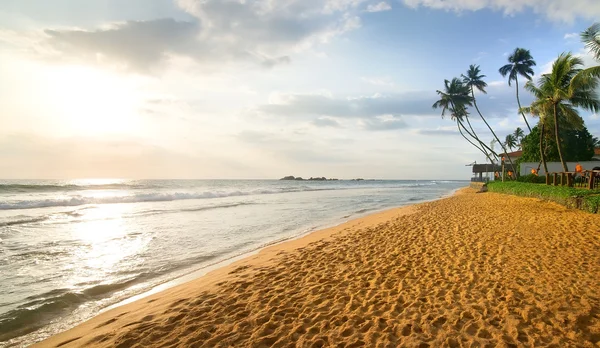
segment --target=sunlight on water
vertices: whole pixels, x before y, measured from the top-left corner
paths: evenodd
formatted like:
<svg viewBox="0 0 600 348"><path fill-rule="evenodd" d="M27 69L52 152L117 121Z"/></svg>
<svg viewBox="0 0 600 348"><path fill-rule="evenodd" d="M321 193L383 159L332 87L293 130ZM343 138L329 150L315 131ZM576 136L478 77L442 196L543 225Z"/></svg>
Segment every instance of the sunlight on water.
<svg viewBox="0 0 600 348"><path fill-rule="evenodd" d="M80 246L73 256L73 262L70 263L70 267L78 268L70 282L74 285L85 283L107 281L111 274L116 273L123 260L141 252L147 243L140 234L133 234L128 230L126 222L121 218L130 209L124 205L107 205L86 211L81 222L72 225L72 238L77 239Z"/></svg>
<svg viewBox="0 0 600 348"><path fill-rule="evenodd" d="M122 184L128 181L127 179L111 178L90 178L86 179L76 179L70 180L66 183L69 185L87 186L102 185L118 184Z"/></svg>

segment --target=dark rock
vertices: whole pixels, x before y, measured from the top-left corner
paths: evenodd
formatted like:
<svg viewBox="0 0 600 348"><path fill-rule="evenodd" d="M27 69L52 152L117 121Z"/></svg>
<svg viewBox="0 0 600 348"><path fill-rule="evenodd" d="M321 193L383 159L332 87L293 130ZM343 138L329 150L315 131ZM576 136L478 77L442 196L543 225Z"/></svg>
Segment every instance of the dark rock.
<svg viewBox="0 0 600 348"><path fill-rule="evenodd" d="M297 179L293 176L286 176L280 179L281 180L293 180Z"/></svg>

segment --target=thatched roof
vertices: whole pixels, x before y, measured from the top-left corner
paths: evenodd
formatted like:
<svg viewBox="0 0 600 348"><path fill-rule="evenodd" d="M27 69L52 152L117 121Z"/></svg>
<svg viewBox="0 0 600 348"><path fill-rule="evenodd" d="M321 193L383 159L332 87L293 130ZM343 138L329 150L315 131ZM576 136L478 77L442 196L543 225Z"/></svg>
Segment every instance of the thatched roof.
<svg viewBox="0 0 600 348"><path fill-rule="evenodd" d="M500 165L486 164L474 164L472 167L472 172L475 173L482 173L497 172L501 172L502 170L501 166Z"/></svg>

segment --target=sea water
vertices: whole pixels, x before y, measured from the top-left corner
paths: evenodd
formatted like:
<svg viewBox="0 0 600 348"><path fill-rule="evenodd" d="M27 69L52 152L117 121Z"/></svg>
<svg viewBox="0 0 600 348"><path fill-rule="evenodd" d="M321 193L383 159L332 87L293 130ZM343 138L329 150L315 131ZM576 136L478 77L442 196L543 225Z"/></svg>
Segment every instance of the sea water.
<svg viewBox="0 0 600 348"><path fill-rule="evenodd" d="M376 211L439 198L469 183L462 181L294 181L262 180L105 180L31 181L0 181L0 346L24 346L71 327L97 314L104 308L147 291L159 285L279 241L290 239L322 227L330 226Z"/></svg>

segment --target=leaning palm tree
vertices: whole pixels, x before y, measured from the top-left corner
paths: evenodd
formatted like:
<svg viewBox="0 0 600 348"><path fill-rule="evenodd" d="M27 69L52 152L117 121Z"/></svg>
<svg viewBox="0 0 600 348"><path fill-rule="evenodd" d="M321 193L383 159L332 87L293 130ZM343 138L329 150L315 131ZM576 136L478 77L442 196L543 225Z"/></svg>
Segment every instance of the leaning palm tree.
<svg viewBox="0 0 600 348"><path fill-rule="evenodd" d="M521 111L545 116L552 115L554 127L555 139L563 171L567 172L568 168L562 153L562 148L560 136L560 126L564 125L575 128L581 127L583 121L577 109L579 107L595 112L600 111L600 98L596 92L598 85L598 80L592 77L579 74L582 70L583 62L579 57L575 57L570 53L562 53L553 64L551 73L542 75L536 87L531 81L524 87L535 95L536 99L530 107L521 109ZM539 133L542 138L543 133Z"/></svg>
<svg viewBox="0 0 600 348"><path fill-rule="evenodd" d="M519 75L531 81L534 74L532 67L536 65L536 63L531 56L530 51L522 48L516 48L514 52L508 57L509 64L502 66L499 70L500 74L504 77L508 76L508 83L511 87L511 82L515 80L516 90L516 95L519 109L520 111L521 107L519 96L519 90L518 77ZM528 128L529 132L531 132L531 128L524 113L520 112Z"/></svg>
<svg viewBox="0 0 600 348"><path fill-rule="evenodd" d="M447 80L444 81L445 86L444 91L436 90L437 94L440 96L440 100L436 101L432 106L434 109L441 108L442 110L441 116L444 117L447 111L450 112L451 120L456 120L458 129L461 135L470 143L480 151L493 163L492 154L496 156L495 152L477 138L465 128L463 121L468 115L466 107L472 105L472 99L468 94L468 90L458 78L453 78L451 81ZM479 145L476 144L463 133L467 133L471 137L477 141Z"/></svg>
<svg viewBox="0 0 600 348"><path fill-rule="evenodd" d="M474 107L483 121L486 125L502 149L505 154L507 153L506 149L504 145L500 140L492 128L482 114L478 107L474 93L475 88L476 89L485 94L488 92L484 89L487 87L487 83L483 80L486 76L481 74L479 65L470 65L467 71L466 75L461 75L464 85L469 88ZM514 166L512 162L512 159L508 158L511 166L514 172Z"/></svg>
<svg viewBox="0 0 600 348"><path fill-rule="evenodd" d="M512 134L508 134L505 139L505 146L509 148L512 151L517 145L517 141L514 135Z"/></svg>

